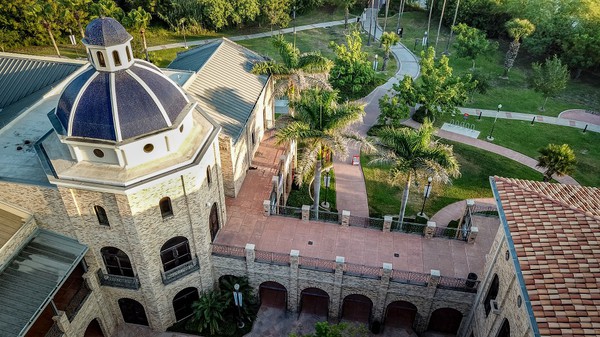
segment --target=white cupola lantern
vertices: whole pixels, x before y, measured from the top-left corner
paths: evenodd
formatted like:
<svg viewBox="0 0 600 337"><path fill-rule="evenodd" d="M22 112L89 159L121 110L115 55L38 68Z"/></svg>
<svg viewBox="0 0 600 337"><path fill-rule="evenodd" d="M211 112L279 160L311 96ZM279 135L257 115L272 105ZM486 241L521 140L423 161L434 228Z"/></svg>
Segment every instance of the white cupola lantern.
<svg viewBox="0 0 600 337"><path fill-rule="evenodd" d="M96 70L101 71L113 72L129 68L134 62L131 46L132 37L123 27L119 22L112 18L106 17L93 20L85 29L85 36L82 41L87 48L89 60Z"/></svg>

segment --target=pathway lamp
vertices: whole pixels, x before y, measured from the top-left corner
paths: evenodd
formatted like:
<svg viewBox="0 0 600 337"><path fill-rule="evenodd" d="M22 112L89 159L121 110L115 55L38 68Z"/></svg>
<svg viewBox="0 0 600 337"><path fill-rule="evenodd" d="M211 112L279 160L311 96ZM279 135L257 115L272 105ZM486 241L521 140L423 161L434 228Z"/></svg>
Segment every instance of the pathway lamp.
<svg viewBox="0 0 600 337"><path fill-rule="evenodd" d="M238 290L240 289L240 285L236 283L234 286L234 290L233 294L235 306L237 307L239 317L238 328L242 329L245 325L243 321L241 312L242 304L242 292Z"/></svg>
<svg viewBox="0 0 600 337"><path fill-rule="evenodd" d="M494 140L493 135L494 128L496 123L499 112L502 107L502 104L498 104L497 108L497 112L496 112L494 121L491 128L490 133L487 137L488 142L489 141L493 141Z"/></svg>
<svg viewBox="0 0 600 337"><path fill-rule="evenodd" d="M325 208L325 209L329 209L330 207L329 203L328 202L328 192L329 190L331 177L330 176L330 169L328 169L325 171L324 182L326 188L325 199L321 206Z"/></svg>
<svg viewBox="0 0 600 337"><path fill-rule="evenodd" d="M294 4L293 9L293 43L294 49L296 46L296 7Z"/></svg>
<svg viewBox="0 0 600 337"><path fill-rule="evenodd" d="M427 182L428 180L427 186L425 186L424 191L424 199L422 207L420 214L420 216L424 216L424 209L426 201L430 194L431 190L432 177L428 177Z"/></svg>

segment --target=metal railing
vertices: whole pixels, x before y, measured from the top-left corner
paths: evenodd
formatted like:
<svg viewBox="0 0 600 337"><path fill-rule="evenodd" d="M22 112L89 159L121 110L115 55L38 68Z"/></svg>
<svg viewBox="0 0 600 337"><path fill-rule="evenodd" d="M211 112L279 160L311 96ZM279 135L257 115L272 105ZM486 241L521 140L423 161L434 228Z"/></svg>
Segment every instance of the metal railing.
<svg viewBox="0 0 600 337"><path fill-rule="evenodd" d="M320 210L318 212L318 220L320 221L339 224L340 222L340 214L336 212L332 212ZM316 220L316 213L313 209L310 212L310 220Z"/></svg>
<svg viewBox="0 0 600 337"><path fill-rule="evenodd" d="M407 284L422 286L427 286L430 280L430 275L428 274L416 272L398 270L394 269L391 273L391 277L390 281Z"/></svg>
<svg viewBox="0 0 600 337"><path fill-rule="evenodd" d="M118 275L104 274L101 268L97 272L101 285L122 288L129 289L138 290L140 286L139 280L137 276L131 277Z"/></svg>
<svg viewBox="0 0 600 337"><path fill-rule="evenodd" d="M54 323L47 332L44 336L45 337L60 337L64 336L64 334L60 329L56 323Z"/></svg>
<svg viewBox="0 0 600 337"><path fill-rule="evenodd" d="M498 211L497 207L493 205L483 204L474 204L470 210L471 214L471 215L475 215L491 217L498 217Z"/></svg>
<svg viewBox="0 0 600 337"><path fill-rule="evenodd" d="M255 261L261 263L267 263L272 264L290 266L290 255L288 254L279 253L255 250Z"/></svg>
<svg viewBox="0 0 600 337"><path fill-rule="evenodd" d="M91 291L87 285L86 281L84 280L74 295L69 301L65 309L65 312L69 321L72 321L79 311L91 293Z"/></svg>
<svg viewBox="0 0 600 337"><path fill-rule="evenodd" d="M212 246L212 255L220 256L233 257L231 258L245 259L246 257L245 248L241 247L237 247L224 245L214 244L214 243L210 246Z"/></svg>
<svg viewBox="0 0 600 337"><path fill-rule="evenodd" d="M380 279L382 274L382 268L361 265L348 263L344 263L344 274L347 275L356 276L364 278Z"/></svg>
<svg viewBox="0 0 600 337"><path fill-rule="evenodd" d="M368 228L382 230L384 221L383 219L379 218L363 217L350 215L349 220L349 226Z"/></svg>
<svg viewBox="0 0 600 337"><path fill-rule="evenodd" d="M441 276L437 287L442 289L446 289L464 292L476 293L480 282L479 280L474 280L459 278Z"/></svg>
<svg viewBox="0 0 600 337"><path fill-rule="evenodd" d="M335 261L309 257L305 257L299 256L299 268L304 269L316 270L320 271L329 272L335 272L335 268L336 264Z"/></svg>
<svg viewBox="0 0 600 337"><path fill-rule="evenodd" d="M463 240L463 239L459 232L461 231L457 228L440 227L436 227L434 231L434 237L439 237L452 239L456 239Z"/></svg>
<svg viewBox="0 0 600 337"><path fill-rule="evenodd" d="M424 235L424 231L426 226L425 224L416 223L412 222L408 222L404 221L401 226L398 220L393 220L391 224L391 231L398 232L408 233L411 234Z"/></svg>
<svg viewBox="0 0 600 337"><path fill-rule="evenodd" d="M167 271L161 272L162 281L164 285L170 284L175 281L200 269L200 265L199 265L197 257L193 257L193 259L171 269Z"/></svg>
<svg viewBox="0 0 600 337"><path fill-rule="evenodd" d="M271 215L276 215L300 219L302 218L302 209L300 208L295 207L278 205L277 207L276 205L275 212Z"/></svg>

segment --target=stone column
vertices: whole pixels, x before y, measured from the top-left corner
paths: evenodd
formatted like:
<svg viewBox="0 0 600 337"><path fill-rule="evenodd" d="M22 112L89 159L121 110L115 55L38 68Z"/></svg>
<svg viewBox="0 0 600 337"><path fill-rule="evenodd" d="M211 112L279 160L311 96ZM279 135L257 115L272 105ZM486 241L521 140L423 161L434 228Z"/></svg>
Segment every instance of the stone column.
<svg viewBox="0 0 600 337"><path fill-rule="evenodd" d="M263 203L263 215L267 217L270 216L270 210L271 204L270 200L264 200Z"/></svg>
<svg viewBox="0 0 600 337"><path fill-rule="evenodd" d="M254 264L255 258L255 245L250 243L247 243L245 247L246 263L247 273L250 279L253 279L255 270Z"/></svg>
<svg viewBox="0 0 600 337"><path fill-rule="evenodd" d="M302 205L302 221L309 221L310 219L310 210L311 206L307 205Z"/></svg>
<svg viewBox="0 0 600 337"><path fill-rule="evenodd" d="M341 225L344 226L349 226L349 223L350 211L344 210L342 210Z"/></svg>
<svg viewBox="0 0 600 337"><path fill-rule="evenodd" d="M392 216L390 216L386 215L385 217L384 215L383 231L386 232L390 232L391 230L392 218L393 220Z"/></svg>
<svg viewBox="0 0 600 337"><path fill-rule="evenodd" d="M427 287L424 293L425 296L428 300L424 304L422 312L419 312L420 316L418 321L415 327L415 331L419 334L423 333L427 328L428 323L431 315L433 300L439 283L440 277L440 271L431 269L430 274L430 278L428 282Z"/></svg>
<svg viewBox="0 0 600 337"><path fill-rule="evenodd" d="M68 333L70 332L70 322L65 312L63 311L59 311L57 315L53 316L52 319L56 324L61 331L65 333L65 337L67 336L71 336L72 334Z"/></svg>
<svg viewBox="0 0 600 337"><path fill-rule="evenodd" d="M390 280L392 271L392 263L383 263L383 270L378 291L377 303L374 309L374 319L379 321L380 323L384 321L384 317L383 316L385 311L385 307Z"/></svg>
<svg viewBox="0 0 600 337"><path fill-rule="evenodd" d="M334 278L333 291L330 305L329 314L330 318L339 318L339 311L341 307L343 298L341 298L342 294L343 274L344 266L345 262L345 258L341 256L336 256L335 274Z"/></svg>
<svg viewBox="0 0 600 337"><path fill-rule="evenodd" d="M298 310L299 291L298 286L298 276L299 254L299 250L290 250L290 284L288 294L288 310L294 312Z"/></svg>
<svg viewBox="0 0 600 337"><path fill-rule="evenodd" d="M478 227L471 227L471 229L468 236L467 241L467 242L471 244L474 243L476 238L478 234Z"/></svg>
<svg viewBox="0 0 600 337"><path fill-rule="evenodd" d="M425 238L429 239L434 237L434 233L437 226L435 222L431 221L429 221L428 220L427 225L425 228Z"/></svg>

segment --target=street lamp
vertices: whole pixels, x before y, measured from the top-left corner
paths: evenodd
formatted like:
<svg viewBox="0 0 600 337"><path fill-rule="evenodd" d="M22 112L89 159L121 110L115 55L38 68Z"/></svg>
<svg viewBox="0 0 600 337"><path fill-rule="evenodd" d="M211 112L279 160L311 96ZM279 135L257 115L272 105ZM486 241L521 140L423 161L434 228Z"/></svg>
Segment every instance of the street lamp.
<svg viewBox="0 0 600 337"><path fill-rule="evenodd" d="M245 325L243 321L241 313L242 301L242 292L238 290L240 289L240 285L236 283L234 286L234 290L233 294L235 306L238 308L238 312L239 318L238 328L242 329Z"/></svg>
<svg viewBox="0 0 600 337"><path fill-rule="evenodd" d="M328 192L329 190L331 177L330 176L330 169L326 169L324 178L324 182L326 189L325 197L325 201L321 204L322 207L326 209L329 209L330 206L328 202Z"/></svg>
<svg viewBox="0 0 600 337"><path fill-rule="evenodd" d="M295 49L296 45L296 7L294 4L293 9L293 40L293 46Z"/></svg>
<svg viewBox="0 0 600 337"><path fill-rule="evenodd" d="M428 177L427 181L428 181L427 185L424 189L424 199L422 207L420 214L420 216L424 216L424 211L425 203L430 194L431 188L432 177Z"/></svg>
<svg viewBox="0 0 600 337"><path fill-rule="evenodd" d="M488 142L489 141L493 141L494 139L492 135L493 135L494 128L499 112L502 107L502 104L498 104L497 108L497 112L496 112L494 121L492 127L490 131L490 133L487 137Z"/></svg>

